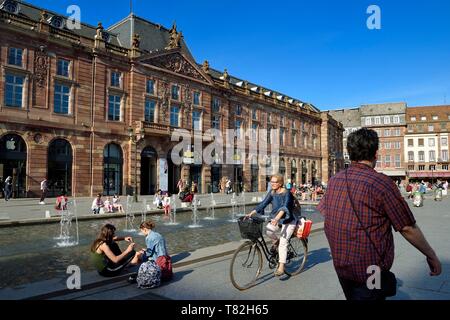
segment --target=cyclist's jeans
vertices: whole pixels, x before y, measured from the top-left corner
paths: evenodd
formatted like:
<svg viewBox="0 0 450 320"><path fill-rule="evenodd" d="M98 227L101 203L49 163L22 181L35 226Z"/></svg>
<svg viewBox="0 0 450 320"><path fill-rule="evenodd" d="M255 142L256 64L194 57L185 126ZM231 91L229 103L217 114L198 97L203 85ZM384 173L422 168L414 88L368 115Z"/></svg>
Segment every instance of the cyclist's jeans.
<svg viewBox="0 0 450 320"><path fill-rule="evenodd" d="M294 230L295 230L296 224L283 224L281 230L281 235L278 249L279 257L279 262L282 263L286 263L287 253L287 248L288 240L291 236ZM278 239L278 235L277 237L276 232L279 232L280 228L277 226L275 226L270 223L268 223L266 227L266 233L274 242Z"/></svg>

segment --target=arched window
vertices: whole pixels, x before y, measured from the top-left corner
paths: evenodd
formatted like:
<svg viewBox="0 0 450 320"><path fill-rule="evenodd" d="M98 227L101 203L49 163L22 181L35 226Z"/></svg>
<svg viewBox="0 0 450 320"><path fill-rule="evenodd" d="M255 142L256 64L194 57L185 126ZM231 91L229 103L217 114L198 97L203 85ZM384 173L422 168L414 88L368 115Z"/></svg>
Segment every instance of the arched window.
<svg viewBox="0 0 450 320"><path fill-rule="evenodd" d="M122 175L123 159L122 151L120 147L113 143L109 143L111 144L106 145L104 151L104 192L106 195L121 194L122 187L123 183Z"/></svg>
<svg viewBox="0 0 450 320"><path fill-rule="evenodd" d="M2 176L4 181L9 176L11 176L13 180L13 192L12 196L15 198L22 197L26 197L26 170L27 148L24 140L19 135L13 134L7 134L0 139L0 176Z"/></svg>
<svg viewBox="0 0 450 320"><path fill-rule="evenodd" d="M55 139L50 144L48 150L48 170L49 192L49 196L60 196L61 191L65 191L69 195L71 195L72 187L72 149L70 143L63 139Z"/></svg>

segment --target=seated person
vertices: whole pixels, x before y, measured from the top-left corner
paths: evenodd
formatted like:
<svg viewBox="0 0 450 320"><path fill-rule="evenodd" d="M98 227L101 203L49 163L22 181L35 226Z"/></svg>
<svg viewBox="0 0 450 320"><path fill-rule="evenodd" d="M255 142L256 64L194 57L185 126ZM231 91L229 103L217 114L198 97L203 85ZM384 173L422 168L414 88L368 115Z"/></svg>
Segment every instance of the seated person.
<svg viewBox="0 0 450 320"><path fill-rule="evenodd" d="M112 204L114 209L117 209L119 213L124 213L124 210L122 204L120 204L120 197L116 194L115 193L112 200L113 202Z"/></svg>
<svg viewBox="0 0 450 320"><path fill-rule="evenodd" d="M91 245L91 258L99 274L106 277L110 277L118 275L128 264L137 264L142 256L143 252L138 252L136 253L134 249L135 243L133 243L131 237L126 237L120 238L115 236L115 226L111 224L106 224L101 229L100 233ZM130 243L127 248L122 252L117 242L124 240Z"/></svg>
<svg viewBox="0 0 450 320"><path fill-rule="evenodd" d="M60 196L56 199L55 209L57 212L59 214L61 210L67 210L67 207L68 199L66 195L67 193L64 191L62 191Z"/></svg>
<svg viewBox="0 0 450 320"><path fill-rule="evenodd" d="M142 258L143 262L149 259L154 260L160 256L164 256L167 255L167 249L164 237L158 232L154 231L155 223L151 221L146 221L141 223L140 227L140 231L146 236L145 241L147 248L143 250L145 250L144 256Z"/></svg>
<svg viewBox="0 0 450 320"><path fill-rule="evenodd" d="M179 199L183 202L187 202L191 203L193 199L193 193L189 191L189 187L186 186L181 193L180 192Z"/></svg>
<svg viewBox="0 0 450 320"><path fill-rule="evenodd" d="M103 209L104 207L104 203L102 199L101 198L102 196L100 192L95 199L93 201L91 208L94 214L99 214L102 207Z"/></svg>
<svg viewBox="0 0 450 320"><path fill-rule="evenodd" d="M114 210L113 211L113 206L110 200L110 199L109 195L104 202L104 206L106 210L106 212L112 213Z"/></svg>
<svg viewBox="0 0 450 320"><path fill-rule="evenodd" d="M158 209L162 209L163 207L163 195L161 189L158 189L157 193L155 194L153 203Z"/></svg>

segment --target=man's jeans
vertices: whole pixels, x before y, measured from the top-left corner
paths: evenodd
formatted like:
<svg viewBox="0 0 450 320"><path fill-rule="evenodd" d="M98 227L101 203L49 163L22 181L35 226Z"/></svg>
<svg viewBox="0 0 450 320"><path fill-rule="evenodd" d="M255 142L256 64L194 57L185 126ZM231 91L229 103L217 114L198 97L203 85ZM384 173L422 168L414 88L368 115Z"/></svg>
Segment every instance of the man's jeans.
<svg viewBox="0 0 450 320"><path fill-rule="evenodd" d="M385 296L381 294L380 290L374 289L370 290L367 286L366 283L362 284L354 281L338 277L346 298L348 300L385 300Z"/></svg>

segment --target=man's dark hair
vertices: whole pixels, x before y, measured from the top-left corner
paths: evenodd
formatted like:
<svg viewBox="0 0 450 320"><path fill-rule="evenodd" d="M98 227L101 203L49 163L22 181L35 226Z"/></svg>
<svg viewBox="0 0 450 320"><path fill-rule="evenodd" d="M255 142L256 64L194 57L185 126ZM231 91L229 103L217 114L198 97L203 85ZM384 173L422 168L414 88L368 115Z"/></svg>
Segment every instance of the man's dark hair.
<svg viewBox="0 0 450 320"><path fill-rule="evenodd" d="M347 148L351 161L359 161L366 160L371 161L375 159L375 155L379 147L379 139L376 131L366 128L362 128L350 134L347 139Z"/></svg>

